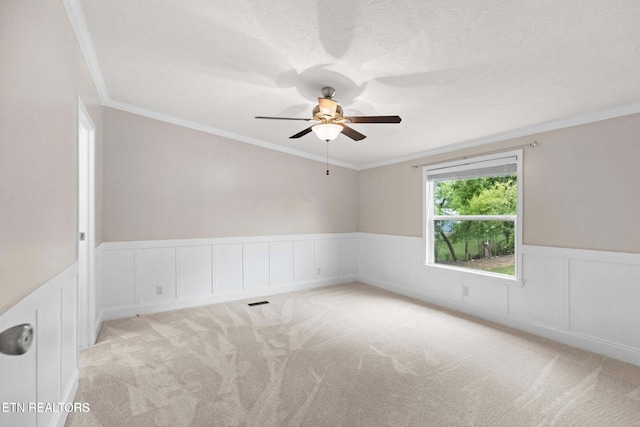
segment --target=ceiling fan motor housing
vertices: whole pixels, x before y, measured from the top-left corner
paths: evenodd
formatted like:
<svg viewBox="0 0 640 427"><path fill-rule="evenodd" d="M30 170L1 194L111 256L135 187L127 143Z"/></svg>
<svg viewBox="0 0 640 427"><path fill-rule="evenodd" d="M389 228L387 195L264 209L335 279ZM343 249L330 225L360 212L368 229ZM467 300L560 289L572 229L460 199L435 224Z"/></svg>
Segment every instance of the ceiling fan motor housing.
<svg viewBox="0 0 640 427"><path fill-rule="evenodd" d="M322 88L321 92L324 98L328 99L332 99L335 95L336 91L333 87L327 86L326 86Z"/></svg>

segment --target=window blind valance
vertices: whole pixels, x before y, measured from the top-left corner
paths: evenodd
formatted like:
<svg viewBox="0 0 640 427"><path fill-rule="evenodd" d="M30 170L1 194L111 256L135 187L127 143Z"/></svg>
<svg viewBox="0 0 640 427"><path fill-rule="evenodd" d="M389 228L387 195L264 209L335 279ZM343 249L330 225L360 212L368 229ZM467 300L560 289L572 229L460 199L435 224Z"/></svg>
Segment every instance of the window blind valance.
<svg viewBox="0 0 640 427"><path fill-rule="evenodd" d="M511 175L517 173L517 156L510 156L508 157L476 162L470 161L465 163L448 166L440 167L436 165L426 168L427 181L442 181L462 179L471 179L480 178L488 176L500 176Z"/></svg>

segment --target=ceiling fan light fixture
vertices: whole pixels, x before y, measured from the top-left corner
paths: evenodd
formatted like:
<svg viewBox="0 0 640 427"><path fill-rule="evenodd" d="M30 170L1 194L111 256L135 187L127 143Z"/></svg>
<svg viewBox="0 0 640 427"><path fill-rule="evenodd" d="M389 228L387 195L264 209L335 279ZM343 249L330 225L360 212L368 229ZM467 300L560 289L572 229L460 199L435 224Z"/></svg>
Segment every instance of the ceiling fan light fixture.
<svg viewBox="0 0 640 427"><path fill-rule="evenodd" d="M312 127L312 131L323 141L330 141L336 138L342 131L343 127L337 124L326 123L324 124L319 124Z"/></svg>
<svg viewBox="0 0 640 427"><path fill-rule="evenodd" d="M348 126L348 124L355 123L361 124L374 123L400 123L402 119L398 116L345 116L342 107L333 98L336 90L331 87L323 87L322 92L323 98L318 98L318 104L312 109L312 117L307 119L303 118L258 116L254 118L259 119L286 120L299 120L315 122L319 124L310 126L288 138L293 139L298 139L312 132L316 134L319 139L328 142L336 138L341 133L347 137L355 141L360 141L366 138L365 135Z"/></svg>

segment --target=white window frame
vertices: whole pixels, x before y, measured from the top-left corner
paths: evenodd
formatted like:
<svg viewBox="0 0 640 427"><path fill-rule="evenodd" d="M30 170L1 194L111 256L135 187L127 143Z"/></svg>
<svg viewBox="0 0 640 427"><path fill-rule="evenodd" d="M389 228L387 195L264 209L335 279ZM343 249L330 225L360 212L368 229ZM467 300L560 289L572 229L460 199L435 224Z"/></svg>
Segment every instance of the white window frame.
<svg viewBox="0 0 640 427"><path fill-rule="evenodd" d="M494 277L522 284L522 237L523 207L522 150L515 150L496 154L480 156L466 159L431 165L423 167L423 193L424 197L423 210L423 229L425 256L425 265L430 268L453 270L471 274ZM509 215L465 216L460 218L450 215L446 216L445 220L468 219L497 220L514 219L515 257L516 263L514 276L442 264L436 264L434 257L434 221L444 217L434 215L434 182L427 178L435 172L452 172L473 169L483 166L494 166L512 163L515 156L517 184L517 206L515 218Z"/></svg>

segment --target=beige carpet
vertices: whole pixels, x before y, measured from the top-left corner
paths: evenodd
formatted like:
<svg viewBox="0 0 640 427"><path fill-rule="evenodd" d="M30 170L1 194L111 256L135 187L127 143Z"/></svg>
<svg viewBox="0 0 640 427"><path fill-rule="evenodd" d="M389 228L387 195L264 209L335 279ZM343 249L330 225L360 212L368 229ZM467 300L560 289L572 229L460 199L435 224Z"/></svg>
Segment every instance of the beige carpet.
<svg viewBox="0 0 640 427"><path fill-rule="evenodd" d="M631 365L425 304L361 284L353 284L272 296L268 305L248 307L246 301L228 303L106 322L96 346L81 351L80 383L76 402L90 402L91 412L70 414L66 426L299 426L640 426L640 367Z"/></svg>

